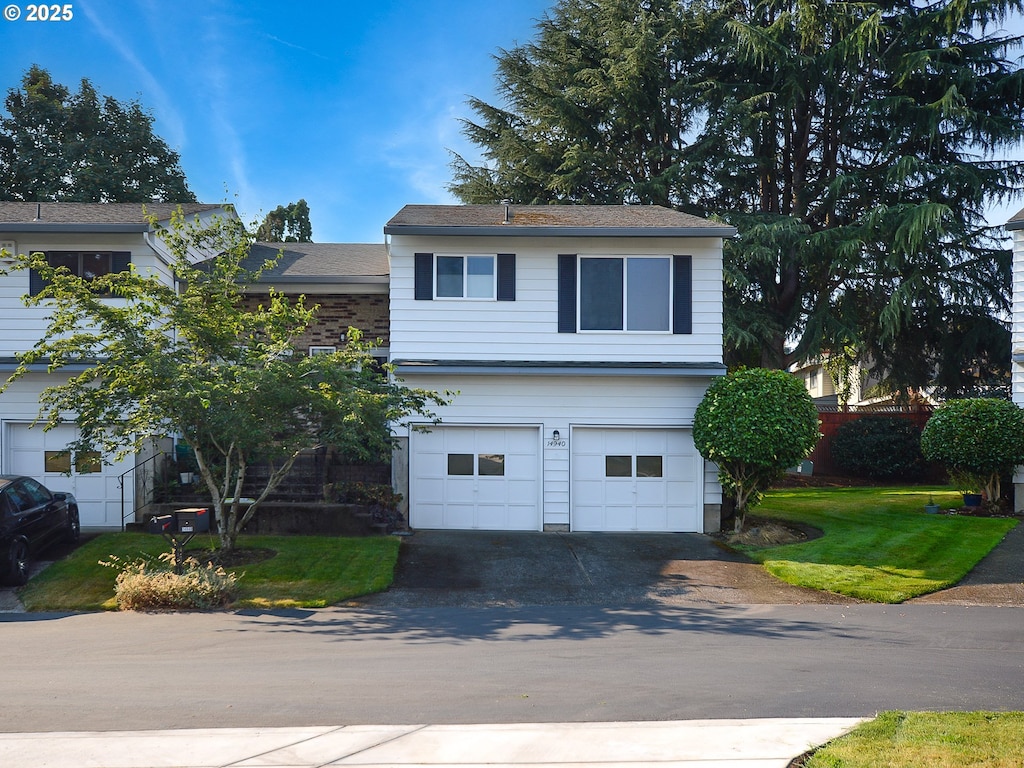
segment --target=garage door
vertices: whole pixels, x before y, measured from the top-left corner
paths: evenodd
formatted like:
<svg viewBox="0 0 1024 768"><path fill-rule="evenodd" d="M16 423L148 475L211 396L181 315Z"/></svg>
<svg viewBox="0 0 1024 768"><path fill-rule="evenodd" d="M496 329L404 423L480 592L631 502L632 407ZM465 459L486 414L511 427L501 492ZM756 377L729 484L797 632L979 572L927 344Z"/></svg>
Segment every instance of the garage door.
<svg viewBox="0 0 1024 768"><path fill-rule="evenodd" d="M571 491L572 495L572 529L578 531L702 531L702 462L693 445L692 434L689 430L647 429L575 428L572 433Z"/></svg>
<svg viewBox="0 0 1024 768"><path fill-rule="evenodd" d="M463 427L432 427L430 433L413 433L411 440L410 471L410 525L415 528L505 530L541 530L539 498L539 432L537 428Z"/></svg>
<svg viewBox="0 0 1024 768"><path fill-rule="evenodd" d="M82 527L121 528L121 489L117 478L131 468L134 463L129 459L109 465L99 461L95 455L70 455L65 452L66 446L75 438L76 430L71 426L60 426L45 433L40 426L32 428L28 424L8 423L4 433L4 466L6 472L30 476L40 481L52 491L72 492L78 501ZM133 510L133 481L130 473L125 480L124 496L125 514Z"/></svg>

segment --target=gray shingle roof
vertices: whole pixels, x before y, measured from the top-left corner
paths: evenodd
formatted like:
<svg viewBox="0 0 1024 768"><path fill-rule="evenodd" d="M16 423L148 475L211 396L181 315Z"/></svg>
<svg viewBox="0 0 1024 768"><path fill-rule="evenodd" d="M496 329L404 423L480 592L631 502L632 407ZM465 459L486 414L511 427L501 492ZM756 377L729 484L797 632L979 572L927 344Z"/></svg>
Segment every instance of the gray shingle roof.
<svg viewBox="0 0 1024 768"><path fill-rule="evenodd" d="M311 243L256 243L250 250L250 255L243 266L253 271L266 260L275 258L279 251L284 251L276 267L262 274L261 283L315 282L324 278L367 277L386 277L389 273L389 264L386 246L381 244Z"/></svg>
<svg viewBox="0 0 1024 768"><path fill-rule="evenodd" d="M148 222L141 203L6 202L0 202L0 224L73 224L144 225ZM145 203L146 212L162 220L168 219L180 204L170 203ZM223 207L215 204L183 203L181 207L186 216Z"/></svg>
<svg viewBox="0 0 1024 768"><path fill-rule="evenodd" d="M1006 225L1006 229L1011 230L1024 229L1024 208L1022 210L1013 215L1007 223Z"/></svg>
<svg viewBox="0 0 1024 768"><path fill-rule="evenodd" d="M573 235L586 234L622 236L634 235L659 236L730 236L735 233L734 227L660 206L621 205L498 205L407 205L384 226L386 234L472 233L494 235Z"/></svg>

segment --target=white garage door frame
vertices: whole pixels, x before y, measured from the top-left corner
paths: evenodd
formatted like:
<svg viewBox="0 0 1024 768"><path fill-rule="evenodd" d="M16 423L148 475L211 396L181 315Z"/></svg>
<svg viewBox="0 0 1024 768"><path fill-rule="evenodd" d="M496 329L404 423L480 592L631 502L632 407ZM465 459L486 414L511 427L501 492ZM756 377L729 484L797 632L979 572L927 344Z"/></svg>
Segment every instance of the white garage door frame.
<svg viewBox="0 0 1024 768"><path fill-rule="evenodd" d="M518 530L539 531L543 529L543 461L541 424L447 423L429 427L429 432L411 431L409 458L409 523L411 528L459 530ZM458 454L464 457L473 474L449 475L448 454ZM480 462L489 455L502 455L502 476L487 475Z"/></svg>
<svg viewBox="0 0 1024 768"><path fill-rule="evenodd" d="M73 424L64 424L45 433L40 423L33 427L31 420L3 420L1 430L3 466L4 473L30 476L38 480L51 490L72 493L78 500L81 525L86 528L120 529L122 525L122 499L121 474L134 466L132 457L110 464L105 461L97 472L78 472L74 461L69 460L72 471L70 475L59 471L46 471L45 451L62 451L77 431ZM124 478L123 499L125 514L134 510L134 482L130 475Z"/></svg>
<svg viewBox="0 0 1024 768"><path fill-rule="evenodd" d="M570 527L572 531L657 532L701 532L703 528L703 462L694 446L691 426L625 425L572 425L570 429ZM620 456L622 476L608 477L606 461L616 455ZM651 477L657 471L660 477Z"/></svg>

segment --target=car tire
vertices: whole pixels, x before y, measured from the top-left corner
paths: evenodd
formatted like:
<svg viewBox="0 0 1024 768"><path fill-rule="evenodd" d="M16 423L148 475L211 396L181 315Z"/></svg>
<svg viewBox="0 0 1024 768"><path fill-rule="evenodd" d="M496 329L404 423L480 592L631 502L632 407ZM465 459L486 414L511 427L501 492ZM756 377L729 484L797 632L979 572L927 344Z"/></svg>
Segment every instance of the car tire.
<svg viewBox="0 0 1024 768"><path fill-rule="evenodd" d="M30 563L29 549L24 541L19 539L11 542L8 549L6 565L6 583L13 586L21 586L28 582Z"/></svg>
<svg viewBox="0 0 1024 768"><path fill-rule="evenodd" d="M65 541L70 544L74 544L79 540L81 531L79 512L77 506L71 506L68 510L68 518L65 536Z"/></svg>

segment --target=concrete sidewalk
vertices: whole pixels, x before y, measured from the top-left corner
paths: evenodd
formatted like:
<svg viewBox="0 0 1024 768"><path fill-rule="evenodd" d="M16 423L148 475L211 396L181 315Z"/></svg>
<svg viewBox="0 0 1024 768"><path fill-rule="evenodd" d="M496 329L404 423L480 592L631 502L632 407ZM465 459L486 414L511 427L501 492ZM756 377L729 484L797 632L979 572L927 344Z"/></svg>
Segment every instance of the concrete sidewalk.
<svg viewBox="0 0 1024 768"><path fill-rule="evenodd" d="M0 765L63 768L98 766L105 768L311 768L315 766L556 766L630 766L654 764L698 768L786 768L793 758L850 730L862 720L855 718L707 720L688 721L472 725L407 725L53 733L0 733Z"/></svg>

